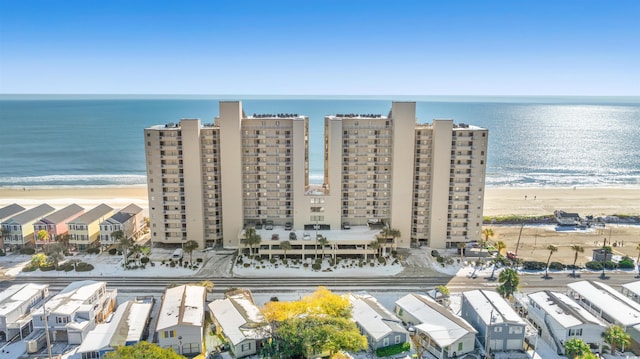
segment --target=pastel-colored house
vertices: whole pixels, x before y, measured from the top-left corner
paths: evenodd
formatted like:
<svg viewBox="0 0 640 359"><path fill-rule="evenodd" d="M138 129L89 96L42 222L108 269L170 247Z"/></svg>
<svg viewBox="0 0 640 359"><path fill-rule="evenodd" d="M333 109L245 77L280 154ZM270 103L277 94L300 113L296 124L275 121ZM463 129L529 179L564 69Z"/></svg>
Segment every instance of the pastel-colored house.
<svg viewBox="0 0 640 359"><path fill-rule="evenodd" d="M101 359L107 352L115 351L118 346L125 346L134 345L144 339L145 330L148 323L153 305L153 301L147 301L129 300L119 305L108 322L99 324L94 329L89 332L77 351L81 356L82 359Z"/></svg>
<svg viewBox="0 0 640 359"><path fill-rule="evenodd" d="M596 317L569 297L562 293L545 290L528 295L528 301L527 306L529 319L538 330L540 337L544 341L559 354L565 354L564 342L573 338L582 339L595 352L599 352L603 344L603 334L607 327L603 321Z"/></svg>
<svg viewBox="0 0 640 359"><path fill-rule="evenodd" d="M32 308L41 304L42 300L48 296L48 284L38 284L29 283L25 284L17 284L11 286L0 293L0 343L18 335L22 338L26 337L33 329L31 313Z"/></svg>
<svg viewBox="0 0 640 359"><path fill-rule="evenodd" d="M373 296L366 294L350 294L348 297L352 306L352 317L362 334L366 336L370 347L374 350L394 345L402 344L410 340L408 332L397 317L383 306Z"/></svg>
<svg viewBox="0 0 640 359"><path fill-rule="evenodd" d="M86 338L89 332L106 319L113 311L116 302L117 290L107 290L105 282L86 280L71 283L54 297L46 301L47 321L52 341L63 342L70 344L81 344ZM32 312L34 329L45 329L44 308L41 306Z"/></svg>
<svg viewBox="0 0 640 359"><path fill-rule="evenodd" d="M42 230L47 231L49 243L55 241L57 237L68 233L68 222L81 215L85 211L82 207L76 204L72 204L42 218L33 224L35 236L35 242L36 246L41 246L47 243L46 241L42 241L38 239L38 233Z"/></svg>
<svg viewBox="0 0 640 359"><path fill-rule="evenodd" d="M25 210L25 208L19 205L14 203L15 204L8 205L4 207L0 208L0 228L3 228L2 223L17 214ZM4 228L2 234L0 241L2 241L2 245L0 248L5 249L4 241L5 237L8 237L9 235L8 231L4 233Z"/></svg>
<svg viewBox="0 0 640 359"><path fill-rule="evenodd" d="M84 250L92 244L98 244L100 233L100 223L113 213L113 208L112 208L105 204L100 204L100 205L68 222L68 226L70 238L69 241L71 245L76 246L78 250Z"/></svg>
<svg viewBox="0 0 640 359"><path fill-rule="evenodd" d="M160 311L158 315L156 329L158 340L158 345L164 348L173 348L178 354L185 355L200 354L202 349L204 318L204 307L206 291L204 287L193 285L182 285L176 287L167 289L164 294Z"/></svg>
<svg viewBox="0 0 640 359"><path fill-rule="evenodd" d="M463 355L474 350L477 331L466 321L438 303L430 297L417 294L408 294L395 302L395 310L396 316L409 325L413 327L416 335L426 350L438 359L444 359Z"/></svg>
<svg viewBox="0 0 640 359"><path fill-rule="evenodd" d="M269 325L260 310L254 303L250 292L246 291L239 291L230 295L224 299L214 300L208 307L217 332L225 337L230 345L230 350L236 358L258 354L264 341L269 337Z"/></svg>
<svg viewBox="0 0 640 359"><path fill-rule="evenodd" d="M100 223L100 244L103 246L117 244L111 234L116 231L122 231L125 238L137 239L141 233L144 225L143 209L135 204L131 204Z"/></svg>
<svg viewBox="0 0 640 359"><path fill-rule="evenodd" d="M47 204L41 204L41 205L19 213L10 218L2 223L3 232L9 233L5 235L5 245L9 245L15 248L19 249L25 246L33 246L35 239L33 224L42 217L54 211L55 209Z"/></svg>
<svg viewBox="0 0 640 359"><path fill-rule="evenodd" d="M478 331L478 338L486 347L488 341L491 352L506 351L524 351L524 342L526 323L515 311L506 300L495 291L485 290L474 290L462 293L461 316Z"/></svg>

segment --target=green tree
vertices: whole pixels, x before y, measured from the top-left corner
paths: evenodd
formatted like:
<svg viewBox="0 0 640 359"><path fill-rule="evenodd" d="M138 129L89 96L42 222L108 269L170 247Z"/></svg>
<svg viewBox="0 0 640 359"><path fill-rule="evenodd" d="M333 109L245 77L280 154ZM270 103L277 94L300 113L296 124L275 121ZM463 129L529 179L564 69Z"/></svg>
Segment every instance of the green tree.
<svg viewBox="0 0 640 359"><path fill-rule="evenodd" d="M250 252L250 256L253 256L253 248L261 243L262 238L261 237L256 231L254 227L249 227L245 229L245 242L248 247L249 245Z"/></svg>
<svg viewBox="0 0 640 359"><path fill-rule="evenodd" d="M286 261L286 255L288 250L291 250L292 246L290 242L288 241L283 241L280 245L280 247L283 251L284 252L283 256Z"/></svg>
<svg viewBox="0 0 640 359"><path fill-rule="evenodd" d="M197 249L199 246L198 242L197 242L193 240L187 240L183 245L183 250L189 254L190 258L190 263L193 263L192 259L192 255L193 251Z"/></svg>
<svg viewBox="0 0 640 359"><path fill-rule="evenodd" d="M56 242L60 243L63 247L66 250L64 251L68 250L70 241L71 235L67 233L64 234L56 236Z"/></svg>
<svg viewBox="0 0 640 359"><path fill-rule="evenodd" d="M550 251L548 259L546 264L545 273L545 278L549 278L548 273L548 272L550 261L552 254L558 251L558 247L552 244L551 244L547 246L547 250L549 250Z"/></svg>
<svg viewBox="0 0 640 359"><path fill-rule="evenodd" d="M144 341L142 341L132 346L118 346L115 351L106 353L103 357L103 359L184 359L185 357L176 353L172 348L163 348L157 345Z"/></svg>
<svg viewBox="0 0 640 359"><path fill-rule="evenodd" d="M126 264L128 256L128 251L133 245L133 240L125 236L123 230L118 230L111 233L111 236L115 243L117 243L123 256L123 263Z"/></svg>
<svg viewBox="0 0 640 359"><path fill-rule="evenodd" d="M64 248L62 244L58 243L54 243L48 246L48 261L54 265L57 270L59 266L59 262L63 260L64 258Z"/></svg>
<svg viewBox="0 0 640 359"><path fill-rule="evenodd" d="M577 260L579 253L584 253L584 247L583 247L579 245L575 244L571 246L571 249L575 252L573 266L573 271L572 276L575 277L576 277L576 266Z"/></svg>
<svg viewBox="0 0 640 359"><path fill-rule="evenodd" d="M396 238L400 237L401 235L401 231L397 229L387 226L381 230L380 234L384 240L383 246L383 256L387 255L386 254L386 250L384 250L385 247L386 249L386 239L392 239L393 246L395 247L396 245Z"/></svg>
<svg viewBox="0 0 640 359"><path fill-rule="evenodd" d="M611 258L612 248L611 246L603 246L602 248L603 252L602 265L602 269L601 278L605 279L604 278L606 277L605 270L605 263L607 259L607 258Z"/></svg>
<svg viewBox="0 0 640 359"><path fill-rule="evenodd" d="M514 269L510 268L506 268L500 272L498 279L501 284L497 288L498 293L503 297L509 298L518 290L519 282L519 275Z"/></svg>
<svg viewBox="0 0 640 359"><path fill-rule="evenodd" d="M582 356L588 353L591 353L589 345L579 338L572 338L567 340L564 344L565 350L566 355L571 359L577 357Z"/></svg>
<svg viewBox="0 0 640 359"><path fill-rule="evenodd" d="M610 353L613 355L618 347L622 348L624 351L624 347L628 345L630 341L630 335L625 332L623 328L617 325L611 325L604 331L603 335L604 341L610 345Z"/></svg>
<svg viewBox="0 0 640 359"><path fill-rule="evenodd" d="M496 241L496 247L498 251L498 257L501 257L502 255L502 251L507 248L506 244L502 241L498 241L497 243Z"/></svg>

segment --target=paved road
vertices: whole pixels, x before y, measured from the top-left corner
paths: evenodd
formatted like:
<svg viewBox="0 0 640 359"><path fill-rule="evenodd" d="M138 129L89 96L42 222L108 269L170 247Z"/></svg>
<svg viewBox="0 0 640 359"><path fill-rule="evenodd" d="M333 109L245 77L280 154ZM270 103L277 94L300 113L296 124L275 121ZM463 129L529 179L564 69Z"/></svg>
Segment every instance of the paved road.
<svg viewBox="0 0 640 359"><path fill-rule="evenodd" d="M434 277L305 277L291 278L265 277L224 277L220 278L199 275L187 277L155 277L151 278L139 277L100 277L100 279L108 282L109 286L124 292L134 292L142 290L163 292L167 285L191 283L210 279L215 285L214 292L222 292L230 288L248 288L256 292L286 292L306 289L311 290L319 286L325 286L332 290L343 291L347 290L394 291L422 291L431 289L438 285L446 285L453 292L482 288L489 288L497 286L499 282L480 277L475 278L438 276ZM638 280L635 273L619 273L612 273L607 279L602 280L599 274L581 274L581 278L574 278L566 274L553 275L552 279L544 279L540 274L528 274L520 276L521 288L522 292L531 292L545 289L555 289L564 290L568 283L580 280L595 280L604 282L614 287L618 287L622 284ZM12 284L31 282L49 284L52 290L61 289L72 282L81 278L66 278L38 277L30 276L10 279L0 282L0 290Z"/></svg>

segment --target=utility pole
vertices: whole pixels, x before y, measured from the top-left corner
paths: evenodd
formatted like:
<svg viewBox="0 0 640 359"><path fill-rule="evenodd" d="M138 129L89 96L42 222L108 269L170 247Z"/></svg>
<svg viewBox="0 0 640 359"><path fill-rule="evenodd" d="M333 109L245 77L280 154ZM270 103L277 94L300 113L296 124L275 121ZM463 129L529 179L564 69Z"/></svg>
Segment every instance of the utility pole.
<svg viewBox="0 0 640 359"><path fill-rule="evenodd" d="M519 235L516 246L515 253L517 259L518 250L520 242L521 236L524 226L524 221L521 225L520 232L519 230Z"/></svg>
<svg viewBox="0 0 640 359"><path fill-rule="evenodd" d="M46 344L47 344L48 356L49 359L52 359L51 343L50 340L49 333L48 318L47 320L48 315L46 307L46 297L43 302L43 307L42 305L43 311L43 315L45 328Z"/></svg>
<svg viewBox="0 0 640 359"><path fill-rule="evenodd" d="M487 328L487 332L485 346L485 357L490 359L491 341L490 342L492 328L493 314L493 308L490 313L490 319L489 324Z"/></svg>

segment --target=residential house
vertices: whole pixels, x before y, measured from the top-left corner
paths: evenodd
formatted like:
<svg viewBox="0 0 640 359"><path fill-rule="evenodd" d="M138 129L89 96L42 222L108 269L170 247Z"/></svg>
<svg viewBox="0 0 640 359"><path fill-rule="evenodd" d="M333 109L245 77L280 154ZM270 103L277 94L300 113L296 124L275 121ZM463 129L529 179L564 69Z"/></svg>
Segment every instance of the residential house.
<svg viewBox="0 0 640 359"><path fill-rule="evenodd" d="M125 346L134 345L144 339L147 332L146 328L148 323L153 305L153 301L147 301L129 300L119 305L114 313L108 322L99 324L91 331L88 334L76 352L80 354L82 359L98 359L103 357L105 353L115 351L118 346Z"/></svg>
<svg viewBox="0 0 640 359"><path fill-rule="evenodd" d="M414 327L415 333L426 350L439 359L452 358L473 351L477 332L472 326L463 319L437 303L430 297L417 294L408 294L395 302L395 313L402 321Z"/></svg>
<svg viewBox="0 0 640 359"><path fill-rule="evenodd" d="M395 315L385 308L373 297L367 294L352 294L348 296L352 306L352 317L362 334L366 336L370 347L375 350L381 348L404 343L410 340L408 331L404 327L401 322Z"/></svg>
<svg viewBox="0 0 640 359"><path fill-rule="evenodd" d="M112 233L116 231L122 231L125 238L137 239L142 234L142 230L144 227L143 209L134 204L130 204L130 205L119 211L107 219L100 223L100 244L103 246L107 246L117 244L115 239L112 237Z"/></svg>
<svg viewBox="0 0 640 359"><path fill-rule="evenodd" d="M594 351L599 352L603 344L603 334L606 327L604 322L596 317L565 294L546 290L528 295L527 309L529 318L533 325L538 329L538 333L545 342L559 354L565 354L564 344L568 340L574 338L582 339Z"/></svg>
<svg viewBox="0 0 640 359"><path fill-rule="evenodd" d="M113 213L113 209L105 204L100 204L100 205L68 222L69 233L70 237L69 241L72 246L76 246L78 250L84 250L91 245L98 243L100 234L100 223Z"/></svg>
<svg viewBox="0 0 640 359"><path fill-rule="evenodd" d="M603 320L607 323L618 325L624 329L636 343L640 343L640 304L627 297L620 292L603 283L594 281L581 281L568 284L568 295L593 315Z"/></svg>
<svg viewBox="0 0 640 359"><path fill-rule="evenodd" d="M477 330L479 339L487 348L487 342L491 352L502 351L524 350L524 340L526 323L515 311L506 300L495 291L485 290L474 290L462 293L461 316Z"/></svg>
<svg viewBox="0 0 640 359"><path fill-rule="evenodd" d="M107 290L105 282L89 280L72 283L44 304L32 312L34 329L45 329L44 315L46 307L48 330L53 341L64 342L71 344L81 344L86 338L88 333L99 323L104 322L114 309L116 301L117 289Z"/></svg>
<svg viewBox="0 0 640 359"><path fill-rule="evenodd" d="M33 307L38 305L42 300L48 296L48 284L38 284L28 283L26 284L17 284L11 286L0 293L0 342L8 340L16 336L23 338L33 331L33 327L30 312Z"/></svg>
<svg viewBox="0 0 640 359"><path fill-rule="evenodd" d="M555 211L554 212L554 216L558 225L561 226L572 226L579 225L581 221L581 218L578 213L574 213L566 212L561 210L557 210Z"/></svg>
<svg viewBox="0 0 640 359"><path fill-rule="evenodd" d="M204 287L192 285L182 285L176 287L167 289L163 297L163 301L158 316L156 330L159 345L164 348L172 348L178 353L182 355L196 354L201 352L202 348L204 317L204 305L206 292Z"/></svg>
<svg viewBox="0 0 640 359"><path fill-rule="evenodd" d="M68 233L68 222L79 216L84 212L84 208L76 204L72 204L42 218L33 224L35 237L35 242L36 246L41 246L46 244L47 242L38 239L38 233L42 230L46 231L48 235L48 241L52 242L56 240L58 236L64 235Z"/></svg>
<svg viewBox="0 0 640 359"><path fill-rule="evenodd" d="M226 338L230 345L230 350L236 358L258 354L264 340L269 337L270 330L267 322L260 310L254 303L251 294L247 291L240 290L227 295L225 299L214 300L208 307L216 328L217 333L222 335Z"/></svg>
<svg viewBox="0 0 640 359"><path fill-rule="evenodd" d="M640 281L637 281L629 283L623 284L621 290L622 294L630 298L636 302L640 303Z"/></svg>
<svg viewBox="0 0 640 359"><path fill-rule="evenodd" d="M2 223L17 214L25 210L25 208L15 203L10 205L0 208L0 229L2 229L2 235L0 239L2 242L1 250L6 248L4 244L5 236L8 237L10 232L4 232L4 227L2 227Z"/></svg>
<svg viewBox="0 0 640 359"><path fill-rule="evenodd" d="M8 232L5 238L5 245L9 245L13 248L19 249L25 246L34 246L34 231L33 224L42 217L54 211L54 208L46 204L41 204L41 205L19 213L10 218L2 223L3 232Z"/></svg>
<svg viewBox="0 0 640 359"><path fill-rule="evenodd" d="M611 250L606 250L603 248L594 248L596 249L592 249L592 260L601 262L604 261L610 261L612 260L612 256L613 254Z"/></svg>

